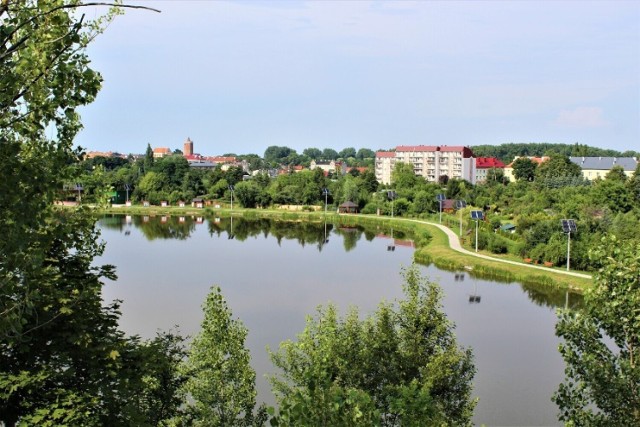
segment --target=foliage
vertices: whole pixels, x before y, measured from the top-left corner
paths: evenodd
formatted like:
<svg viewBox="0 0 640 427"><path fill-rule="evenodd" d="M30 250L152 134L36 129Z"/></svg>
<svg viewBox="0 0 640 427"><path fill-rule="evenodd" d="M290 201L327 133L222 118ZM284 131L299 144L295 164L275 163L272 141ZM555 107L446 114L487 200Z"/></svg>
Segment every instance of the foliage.
<svg viewBox="0 0 640 427"><path fill-rule="evenodd" d="M535 171L537 167L536 163L530 159L525 157L520 157L514 161L512 165L514 177L518 180L523 181L532 181L535 175Z"/></svg>
<svg viewBox="0 0 640 427"><path fill-rule="evenodd" d="M475 373L471 351L458 348L451 324L441 310L442 291L439 286L420 276L418 269L414 266L404 272L404 299L396 304L381 303L376 312L362 320L354 307L344 319L339 319L335 305L318 309L317 318L307 318L306 328L298 337L297 342L287 341L282 343L278 352L270 354L274 363L283 373L270 379L281 410L276 416L275 425L413 425L468 425L475 403L471 398L471 382Z"/></svg>
<svg viewBox="0 0 640 427"><path fill-rule="evenodd" d="M232 318L232 313L223 297L219 287L213 287L207 297L204 307L204 318L200 331L193 341L182 370L188 378L184 387L191 399L187 404L188 422L203 426L238 426L263 425L266 421L266 411L262 406L254 416L256 392L255 387L255 371L251 368L249 351L244 347L247 331L240 321Z"/></svg>
<svg viewBox="0 0 640 427"><path fill-rule="evenodd" d="M561 384L553 398L560 409L560 420L574 426L632 426L640 424L640 366L638 362L640 339L640 318L637 311L640 306L640 243L619 239L612 235L604 238L599 246L590 253L591 261L600 266L595 279L596 286L586 294L584 311L562 311L556 329L557 335L565 340L560 346L560 351L567 365L565 381Z"/></svg>

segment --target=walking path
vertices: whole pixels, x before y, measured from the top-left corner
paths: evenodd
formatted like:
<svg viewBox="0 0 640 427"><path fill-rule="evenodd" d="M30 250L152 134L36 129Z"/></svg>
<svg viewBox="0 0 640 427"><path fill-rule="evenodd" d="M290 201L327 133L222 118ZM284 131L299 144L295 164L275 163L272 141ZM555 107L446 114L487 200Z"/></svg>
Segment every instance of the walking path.
<svg viewBox="0 0 640 427"><path fill-rule="evenodd" d="M467 250L462 247L458 236L449 228L441 224L425 221L410 219L401 219L404 221L414 222L434 226L445 232L448 237L450 248L463 254L493 261L515 265L521 267L543 270L547 272L550 272L588 279L592 279L592 276L587 274L561 270L554 269L552 270L548 267L531 264L527 264L510 260L497 258Z"/></svg>

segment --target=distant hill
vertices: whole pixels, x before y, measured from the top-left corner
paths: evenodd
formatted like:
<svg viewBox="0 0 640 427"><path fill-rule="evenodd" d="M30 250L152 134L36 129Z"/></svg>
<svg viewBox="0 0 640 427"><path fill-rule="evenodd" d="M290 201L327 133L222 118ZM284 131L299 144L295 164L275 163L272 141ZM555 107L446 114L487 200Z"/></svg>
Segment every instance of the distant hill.
<svg viewBox="0 0 640 427"><path fill-rule="evenodd" d="M549 155L553 153L562 154L568 156L601 157L640 157L640 153L632 150L621 152L614 150L597 148L581 144L532 143L506 143L499 145L482 145L470 146L476 158L477 157L495 157L501 160L507 164L511 162L515 156L540 156Z"/></svg>

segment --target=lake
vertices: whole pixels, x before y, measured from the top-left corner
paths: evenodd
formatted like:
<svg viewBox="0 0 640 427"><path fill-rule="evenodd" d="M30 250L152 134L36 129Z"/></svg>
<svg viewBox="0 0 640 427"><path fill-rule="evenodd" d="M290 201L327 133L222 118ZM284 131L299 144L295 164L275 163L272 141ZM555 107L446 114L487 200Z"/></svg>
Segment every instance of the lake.
<svg viewBox="0 0 640 427"><path fill-rule="evenodd" d="M107 248L99 261L117 266L118 282L107 282L103 294L104 300L123 299L120 325L125 332L151 339L158 330L178 329L182 335L196 335L203 316L201 307L211 286L219 284L235 317L241 319L249 331L247 343L257 375L258 400L273 404L270 387L264 376L274 371L265 348L276 349L281 341L294 338L305 328L305 315L314 314L318 305L333 302L344 314L350 305L357 305L362 313L373 311L380 301L402 298L400 269L411 264L414 249L408 237L386 229L340 228L330 224L288 223L269 220L211 219L184 217L139 217L109 216L98 221ZM559 341L554 332L557 306L580 304L581 297L560 291L517 284L507 284L473 277L467 272L448 272L429 266L420 266L421 271L444 288L444 310L455 325L459 344L473 349L477 371L474 393L479 399L474 418L474 423L492 426L557 425L557 408L549 399L563 377L564 364L557 350Z"/></svg>

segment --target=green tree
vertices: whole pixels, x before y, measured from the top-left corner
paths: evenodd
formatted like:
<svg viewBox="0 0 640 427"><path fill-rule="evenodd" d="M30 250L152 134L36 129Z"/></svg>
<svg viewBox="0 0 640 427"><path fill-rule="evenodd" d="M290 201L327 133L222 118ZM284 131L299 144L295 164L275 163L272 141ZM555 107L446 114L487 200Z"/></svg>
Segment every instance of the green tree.
<svg viewBox="0 0 640 427"><path fill-rule="evenodd" d="M613 236L608 236L590 254L591 262L599 266L595 279L595 286L585 294L584 310L574 311L561 311L555 333L565 341L560 346L560 352L566 364L566 378L553 397L560 410L560 420L574 426L636 426L640 424L640 367L638 360L640 349L640 322L638 312L640 305L640 243L627 240L620 240Z"/></svg>
<svg viewBox="0 0 640 427"><path fill-rule="evenodd" d="M512 165L514 177L519 181L532 181L534 178L537 165L535 162L528 158L524 157L520 157L514 161Z"/></svg>
<svg viewBox="0 0 640 427"><path fill-rule="evenodd" d="M81 151L73 146L74 137L82 127L76 109L93 101L101 85L100 75L90 68L85 48L115 12L108 12L104 17L90 22L81 12L83 5L80 1L51 0L46 2L2 0L0 6L0 160L2 166L0 184L0 349L0 425L112 425L145 424L144 416L132 403L143 387L143 369L138 342L126 338L117 329L118 303L102 305L102 280L115 278L112 266L96 266L94 262L102 252L92 215L84 210L60 213L52 207L64 182L77 182Z"/></svg>
<svg viewBox="0 0 640 427"><path fill-rule="evenodd" d="M607 180L611 180L618 181L624 183L627 181L627 177L622 166L618 165L616 165L606 174L605 179Z"/></svg>
<svg viewBox="0 0 640 427"><path fill-rule="evenodd" d="M391 182L393 187L398 191L405 189L410 190L414 189L418 181L418 177L416 176L412 165L408 163L396 162L394 166L391 176Z"/></svg>
<svg viewBox="0 0 640 427"><path fill-rule="evenodd" d="M336 307L319 308L316 318L309 317L305 328L296 342L288 341L281 343L279 351L271 354L272 362L283 372L271 378L272 386L281 410L276 419L286 425L469 425L475 403L471 398L471 384L475 371L470 350L462 350L457 345L451 324L441 310L442 292L439 286L423 278L415 266L404 272L404 299L397 304L381 303L376 312L362 320L357 310L353 308L344 319L338 318Z"/></svg>
<svg viewBox="0 0 640 427"><path fill-rule="evenodd" d="M338 159L339 156L337 151L333 149L329 148L325 148L322 153L322 158L327 161L334 160Z"/></svg>
<svg viewBox="0 0 640 427"><path fill-rule="evenodd" d="M317 160L321 158L322 152L320 149L311 147L312 148L307 148L303 150L303 155L304 155L310 158L310 159Z"/></svg>
<svg viewBox="0 0 640 427"><path fill-rule="evenodd" d="M351 147L347 147L342 150L338 153L338 157L347 160L345 159L351 158L355 158L357 153L356 152L355 148Z"/></svg>
<svg viewBox="0 0 640 427"><path fill-rule="evenodd" d="M144 171L147 172L151 171L153 169L155 158L154 160L153 150L150 145L148 142L148 144L145 153L143 164Z"/></svg>
<svg viewBox="0 0 640 427"><path fill-rule="evenodd" d="M254 416L254 410L256 403L255 372L250 365L250 353L245 347L245 342L248 331L240 321L232 318L232 314L223 296L219 287L212 287L204 306L204 319L201 325L201 330L193 340L183 371L188 377L184 388L193 400L187 403L188 419L200 426L238 426L263 425L266 420L266 411L262 406Z"/></svg>
<svg viewBox="0 0 640 427"><path fill-rule="evenodd" d="M356 158L360 160L375 158L375 152L369 149L365 148L362 148L357 151Z"/></svg>
<svg viewBox="0 0 640 427"><path fill-rule="evenodd" d="M572 177L582 177L582 170L580 166L570 161L568 156L556 154L552 154L548 160L540 164L536 169L535 175L537 180L545 180Z"/></svg>

